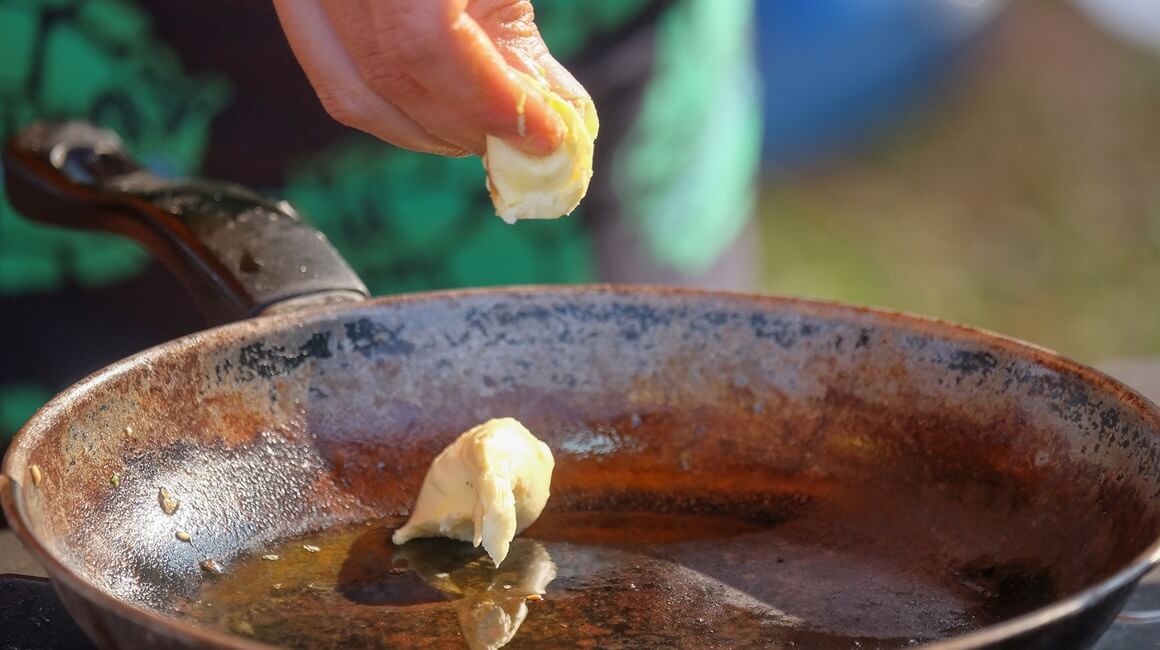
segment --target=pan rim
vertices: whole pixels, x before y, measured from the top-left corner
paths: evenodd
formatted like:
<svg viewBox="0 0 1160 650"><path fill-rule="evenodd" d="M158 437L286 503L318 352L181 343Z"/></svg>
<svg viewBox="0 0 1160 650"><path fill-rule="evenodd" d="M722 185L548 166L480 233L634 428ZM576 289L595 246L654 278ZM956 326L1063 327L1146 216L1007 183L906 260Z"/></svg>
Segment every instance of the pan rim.
<svg viewBox="0 0 1160 650"><path fill-rule="evenodd" d="M655 285L602 284L524 285L419 292L374 298L363 301L314 306L288 312L262 315L189 334L135 353L93 373L64 390L39 409L15 435L0 467L0 503L12 528L27 549L45 566L52 580L59 581L121 617L136 621L166 637L249 650L264 650L274 646L195 626L112 597L67 567L27 528L17 491L23 488L22 477L28 468L16 458L46 433L75 399L95 390L102 384L149 361L196 347L206 338L293 323L343 315L384 306L485 297L608 296L736 300L756 306L789 307L801 313L831 317L866 317L903 325L950 340L971 341L992 346L1052 370L1072 374L1088 385L1102 388L1140 416L1160 437L1160 408L1138 392L1105 373L1069 357L1030 342L996 332L911 312L789 295L706 290ZM934 650L968 650L1003 641L1083 611L1097 601L1133 583L1160 564L1160 537L1114 574L1074 594L1024 614L968 633L916 646Z"/></svg>

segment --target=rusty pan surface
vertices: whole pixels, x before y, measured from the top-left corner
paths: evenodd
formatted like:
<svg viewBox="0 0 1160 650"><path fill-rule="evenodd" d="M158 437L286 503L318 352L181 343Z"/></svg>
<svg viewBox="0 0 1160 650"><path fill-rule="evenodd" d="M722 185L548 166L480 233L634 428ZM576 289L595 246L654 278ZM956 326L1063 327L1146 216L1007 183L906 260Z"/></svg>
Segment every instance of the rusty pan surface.
<svg viewBox="0 0 1160 650"><path fill-rule="evenodd" d="M191 336L142 353L87 379L49 404L20 433L4 462L3 506L13 527L46 565L67 605L88 633L106 647L320 647L365 646L484 647L500 639L510 647L750 647L881 648L1081 647L1097 638L1132 585L1160 555L1160 418L1155 407L1118 383L1047 351L977 331L910 316L801 300L639 288L580 287L491 290L426 294L254 319ZM498 415L516 417L552 446L558 462L548 512L513 548L513 561L494 573L469 546L429 541L393 549L388 533L408 511L429 462L459 431Z"/></svg>

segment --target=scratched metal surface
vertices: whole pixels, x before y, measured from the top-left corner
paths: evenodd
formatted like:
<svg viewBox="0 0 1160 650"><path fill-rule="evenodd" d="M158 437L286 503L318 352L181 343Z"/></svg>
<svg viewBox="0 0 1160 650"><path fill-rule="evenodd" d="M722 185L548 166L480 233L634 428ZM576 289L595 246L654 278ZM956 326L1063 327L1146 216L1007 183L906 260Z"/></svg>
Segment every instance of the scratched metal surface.
<svg viewBox="0 0 1160 650"><path fill-rule="evenodd" d="M404 512L428 461L452 433L491 416L516 414L562 451L553 507L684 506L776 507L778 517L794 517L816 497L800 479L826 469L847 479L918 484L1029 481L1017 494L1049 520L1068 520L1054 529L1088 551L1067 554L1048 541L1013 536L1000 525L960 551L964 556L1038 551L1050 556L1063 592L1073 591L1112 570L1155 535L1156 516L1138 500L1159 488L1149 408L1123 400L1114 388L1049 354L948 326L860 310L792 301L583 290L552 295L468 294L387 302L300 319L245 323L195 337L163 357L128 363L95 380L114 390L81 398L52 416L51 443L30 446L9 459L9 468L44 467L44 485L23 492L33 527L63 564L119 597L153 608L198 571L197 562L206 552L226 560L256 544L326 524ZM188 528L207 531L197 547L173 549L172 535L152 493L159 481L176 485L187 507L177 512ZM747 494L768 496L768 475L783 475L792 486L783 503L746 502ZM881 455L924 459L915 466L883 464ZM677 469L703 461L709 472L683 477ZM1101 503L1098 511L1062 507L1060 503ZM964 521L961 543L980 531ZM730 433L709 436L698 421ZM93 539L117 541L111 549L92 544ZM110 491L111 475L126 476ZM402 480L382 482L384 470ZM292 471L270 473L270 463Z"/></svg>

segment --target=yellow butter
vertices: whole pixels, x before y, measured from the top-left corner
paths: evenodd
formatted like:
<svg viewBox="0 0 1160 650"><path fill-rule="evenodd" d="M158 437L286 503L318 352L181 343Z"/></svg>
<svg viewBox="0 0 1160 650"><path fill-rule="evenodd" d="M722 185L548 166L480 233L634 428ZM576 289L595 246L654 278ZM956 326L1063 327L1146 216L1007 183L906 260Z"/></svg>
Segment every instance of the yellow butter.
<svg viewBox="0 0 1160 650"><path fill-rule="evenodd" d="M436 457L427 473L414 508L408 522L393 534L392 540L397 546L419 537L443 537L472 542L476 547L482 545L497 567L504 560L514 537L533 523L542 512L549 497L554 460L550 449L514 418L492 419L467 431Z"/></svg>
<svg viewBox="0 0 1160 650"><path fill-rule="evenodd" d="M558 149L547 156L531 156L492 136L487 137L484 165L488 175L488 188L498 216L511 225L520 219L554 219L571 213L585 196L592 176L594 145L599 126L595 106L589 97L570 101L549 90L540 82L529 76L530 82L542 89L550 108L560 116L566 132Z"/></svg>

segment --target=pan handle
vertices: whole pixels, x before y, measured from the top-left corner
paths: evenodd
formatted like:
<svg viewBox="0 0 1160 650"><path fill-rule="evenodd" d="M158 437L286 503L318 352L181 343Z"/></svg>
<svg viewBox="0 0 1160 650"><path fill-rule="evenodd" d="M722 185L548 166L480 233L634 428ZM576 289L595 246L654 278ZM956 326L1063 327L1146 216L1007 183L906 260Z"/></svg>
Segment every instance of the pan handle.
<svg viewBox="0 0 1160 650"><path fill-rule="evenodd" d="M158 257L185 283L202 312L213 324L232 321L262 313L322 302L360 300L369 295L365 285L322 234L301 221L289 203L271 200L237 185L196 179L168 180L147 171L128 154L117 134L80 122L34 124L12 137L3 152L3 172L8 198L16 209L35 221L72 228L109 231L136 239Z"/></svg>

